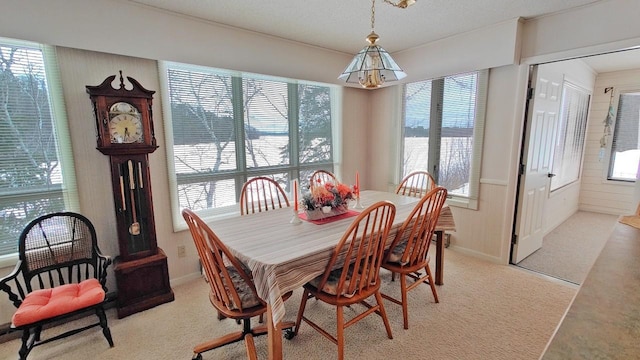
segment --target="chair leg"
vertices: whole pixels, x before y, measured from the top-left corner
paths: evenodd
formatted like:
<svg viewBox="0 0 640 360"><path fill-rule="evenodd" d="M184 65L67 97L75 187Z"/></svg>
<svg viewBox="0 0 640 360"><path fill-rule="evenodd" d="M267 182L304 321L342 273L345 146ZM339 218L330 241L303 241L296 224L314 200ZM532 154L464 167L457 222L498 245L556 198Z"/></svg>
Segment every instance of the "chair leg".
<svg viewBox="0 0 640 360"><path fill-rule="evenodd" d="M34 342L37 342L41 340L41 338L42 326L39 326L35 328L34 337Z"/></svg>
<svg viewBox="0 0 640 360"><path fill-rule="evenodd" d="M102 328L103 334L111 347L114 347L114 345L111 334L109 329L105 312L103 308L99 307L100 308L96 308L96 315L97 315L99 319L100 325Z"/></svg>
<svg viewBox="0 0 640 360"><path fill-rule="evenodd" d="M429 284L430 286L434 297L435 303L439 303L439 301L437 293L434 282L434 279L431 272L429 265L427 264L425 267L426 272L427 272Z"/></svg>
<svg viewBox="0 0 640 360"><path fill-rule="evenodd" d="M28 355L30 351L30 346L28 345L30 337L31 337L31 330L29 329L24 329L22 335L22 343L21 347L19 351L19 359L22 360L26 360Z"/></svg>
<svg viewBox="0 0 640 360"><path fill-rule="evenodd" d="M381 318L382 317L386 330L389 339L393 339L391 329L383 303L382 298L382 297L379 291L376 291L375 294L376 300L378 304L380 313Z"/></svg>
<svg viewBox="0 0 640 360"><path fill-rule="evenodd" d="M402 274L400 275L401 289L401 298L403 317L403 321L404 329L408 329L409 328L408 323L408 297L407 282L406 275Z"/></svg>
<svg viewBox="0 0 640 360"><path fill-rule="evenodd" d="M254 341L253 337L250 333L245 335L244 339L247 352L249 360L257 360L257 355Z"/></svg>
<svg viewBox="0 0 640 360"><path fill-rule="evenodd" d="M301 322L306 304L307 301L309 297L309 291L305 289L302 298L295 325L295 328L293 333L295 337L298 333Z"/></svg>
<svg viewBox="0 0 640 360"><path fill-rule="evenodd" d="M337 336L338 356L338 360L344 360L344 332L345 328L344 319L343 306L337 306Z"/></svg>

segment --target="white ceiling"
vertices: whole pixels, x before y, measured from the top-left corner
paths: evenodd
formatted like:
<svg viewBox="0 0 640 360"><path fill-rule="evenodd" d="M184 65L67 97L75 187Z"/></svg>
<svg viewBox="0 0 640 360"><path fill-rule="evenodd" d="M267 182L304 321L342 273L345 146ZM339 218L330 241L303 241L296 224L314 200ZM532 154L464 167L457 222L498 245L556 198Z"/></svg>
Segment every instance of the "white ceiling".
<svg viewBox="0 0 640 360"><path fill-rule="evenodd" d="M133 3L199 19L345 53L354 54L366 45L365 38L371 30L371 0L365 0L152 0L127 0ZM413 48L433 41L520 17L527 19L565 11L605 0L419 0L413 5L405 9L396 8L379 0L375 0L375 31L380 37L378 44L391 53ZM598 72L613 71L640 67L640 50L599 57L585 58L586 62Z"/></svg>
<svg viewBox="0 0 640 360"><path fill-rule="evenodd" d="M166 0L129 0L133 2L201 19L338 51L346 53L355 53L366 45L365 38L371 30L371 0ZM454 35L521 17L527 19L591 4L604 0L419 0L413 5L405 9L396 8L379 0L375 0L375 30L380 37L379 44L391 53L411 48Z"/></svg>
<svg viewBox="0 0 640 360"><path fill-rule="evenodd" d="M598 73L626 70L636 69L640 68L640 49L636 49L632 50L622 51L612 53L581 58L585 62Z"/></svg>

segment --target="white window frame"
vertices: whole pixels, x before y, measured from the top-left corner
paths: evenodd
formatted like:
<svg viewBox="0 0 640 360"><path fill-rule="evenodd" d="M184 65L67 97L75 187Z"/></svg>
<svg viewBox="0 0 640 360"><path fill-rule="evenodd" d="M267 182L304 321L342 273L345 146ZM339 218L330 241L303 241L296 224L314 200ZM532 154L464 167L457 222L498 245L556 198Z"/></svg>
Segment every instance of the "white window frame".
<svg viewBox="0 0 640 360"><path fill-rule="evenodd" d="M577 178L561 185L555 186L554 182L557 178L555 177L551 179L549 197L555 192L559 191L580 181L582 174L582 166L584 161L589 113L592 93L588 90L574 82L568 80L564 80L562 90L561 121L557 123L558 128L555 134L559 134L559 128L562 124L560 123L566 123L570 120L574 122L579 119L575 117L568 119L567 118L564 110L567 105L566 102L567 100L564 95L567 88L571 88L577 91L579 91L588 96L587 106L584 120L585 124L581 147L580 161ZM557 165L554 161L552 168L552 173L556 174L556 176L563 171L558 171ZM556 155L557 148L554 143L554 160ZM565 139L561 140L566 144L566 138L567 134L565 134ZM568 165L564 163L560 165ZM556 139L556 142L560 139Z"/></svg>
<svg viewBox="0 0 640 360"><path fill-rule="evenodd" d="M336 85L289 79L285 78L226 70L208 67L164 61L159 61L159 75L162 94L162 102L167 162L172 219L174 232L184 231L188 228L182 216L178 192L178 181L175 169L173 146L173 127L171 115L171 103L168 79L166 75L168 69L178 68L196 71L200 69L204 71L215 71L221 73L226 73L231 76L243 78L243 76L287 83L291 84L302 83L321 86L330 88L331 95L332 158L330 162L321 162L304 165L299 164L297 159L293 160L289 165L285 165L267 168L259 168L251 170L241 169L236 171L248 175L249 171L253 177L262 173L272 173L275 168L284 172L324 168L332 171L339 177L342 154L340 136L342 97L342 88ZM239 203L224 207L197 210L198 215L206 221L239 215ZM296 128L293 132L295 118L290 117L290 135L299 133Z"/></svg>
<svg viewBox="0 0 640 360"><path fill-rule="evenodd" d="M473 151L471 163L469 182L469 196L464 196L451 193L446 203L453 206L477 210L479 202L479 194L482 154L485 125L485 119L488 91L489 69L481 70L458 74L450 75L449 76L458 76L471 73L478 73L474 130L473 133ZM396 167L396 175L393 183L397 185L402 178L403 170L404 142L404 91L400 91L400 102L402 109L402 113L400 117L399 136L400 140L398 152L398 163ZM430 80L437 80L448 76L442 76L444 77Z"/></svg>
<svg viewBox="0 0 640 360"><path fill-rule="evenodd" d="M611 129L611 135L607 136L607 140L605 156L606 162L603 168L602 174L604 183L626 186L634 186L635 180L617 179L613 179L609 178L609 172L612 165L611 163L613 146L613 140L615 133L617 119L617 115L620 97L621 94L630 93L635 93L640 92L640 86L636 85L627 85L623 86L618 86L614 88L613 100L612 106L614 110L614 114L612 118Z"/></svg>
<svg viewBox="0 0 640 360"><path fill-rule="evenodd" d="M34 49L42 51L49 99L49 104L54 128L54 132L63 182L60 191L64 197L65 208L59 211L73 211L77 212L80 210L73 155L69 130L69 126L63 93L61 77L57 59L56 50L54 46L16 39L0 38L0 43L10 45ZM17 249L15 253L0 255L0 268L10 266L14 266L18 259ZM30 193L16 194L16 199L34 196ZM16 237L16 243L20 240Z"/></svg>

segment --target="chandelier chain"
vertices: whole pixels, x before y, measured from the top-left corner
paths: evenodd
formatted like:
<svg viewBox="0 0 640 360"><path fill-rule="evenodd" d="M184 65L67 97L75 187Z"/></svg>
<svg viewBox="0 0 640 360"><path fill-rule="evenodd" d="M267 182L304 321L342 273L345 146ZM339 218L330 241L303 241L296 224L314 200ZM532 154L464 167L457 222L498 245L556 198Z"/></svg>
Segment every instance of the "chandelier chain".
<svg viewBox="0 0 640 360"><path fill-rule="evenodd" d="M372 0L371 17L371 31L374 32L375 18L375 0Z"/></svg>

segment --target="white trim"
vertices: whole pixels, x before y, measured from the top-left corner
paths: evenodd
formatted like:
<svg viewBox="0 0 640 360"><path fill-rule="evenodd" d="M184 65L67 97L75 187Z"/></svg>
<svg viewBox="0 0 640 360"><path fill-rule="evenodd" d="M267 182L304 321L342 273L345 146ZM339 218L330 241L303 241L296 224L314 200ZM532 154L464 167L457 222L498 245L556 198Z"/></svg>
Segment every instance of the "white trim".
<svg viewBox="0 0 640 360"><path fill-rule="evenodd" d="M627 93L636 93L640 92L640 86L636 84L630 85L618 85L614 87L612 97L613 95L613 101L611 105L614 111L611 127L611 135L608 139L606 146L605 156L602 160L606 160L602 169L602 182L608 184L614 185L631 186L635 186L635 181L630 179L626 180L616 180L608 178L611 165L611 159L612 147L616 133L616 127L618 119L618 108L621 95ZM607 106L607 111L609 110Z"/></svg>
<svg viewBox="0 0 640 360"><path fill-rule="evenodd" d="M199 278L203 277L202 273L198 272L194 272L184 276L176 278L171 279L170 282L170 286L173 287L179 286L190 282Z"/></svg>
<svg viewBox="0 0 640 360"><path fill-rule="evenodd" d="M235 78L247 78L281 82L287 84L288 89L299 84L305 84L326 87L330 93L332 140L332 160L333 170L339 178L342 171L342 146L343 142L341 138L342 130L341 126L342 88L335 85L294 79L221 69L210 67L166 61L159 61L158 70L162 97L161 99L165 133L166 155L172 223L174 232L185 231L187 227L181 213L182 210L178 190L178 185L173 148L174 138L171 110L170 88L167 73L170 69L220 74ZM239 203L228 206L198 210L197 214L205 220L209 221L239 214ZM240 180L249 169L238 154L244 155L244 144L240 141L236 141L235 148L237 167L231 175L237 186ZM283 166L282 172L290 173L314 164L300 164L297 160ZM236 140L240 140L237 133L244 126L236 120L234 124L236 131ZM287 120L290 126L293 124L294 118L290 117ZM275 168L265 168L263 172L270 171ZM291 131L289 135L291 141Z"/></svg>
<svg viewBox="0 0 640 360"><path fill-rule="evenodd" d="M500 258L498 257L492 256L473 250L467 249L469 248L458 247L452 244L451 244L449 248L447 249L452 250L458 252L462 254L471 256L475 258L482 259L493 263L500 264L504 264Z"/></svg>
<svg viewBox="0 0 640 360"><path fill-rule="evenodd" d="M526 65L532 65L563 60L567 60L589 56L598 55L627 50L640 49L640 45L638 45L640 38L633 38L624 40L616 41L598 45L589 46L551 53L548 54L538 55L522 58L520 63Z"/></svg>
<svg viewBox="0 0 640 360"><path fill-rule="evenodd" d="M15 267L19 259L18 253L16 251L16 253L5 255L1 255L0 258L0 269L11 268Z"/></svg>
<svg viewBox="0 0 640 360"><path fill-rule="evenodd" d="M495 179L481 178L480 181L481 184L487 184L501 186L509 186L508 181L499 179Z"/></svg>

